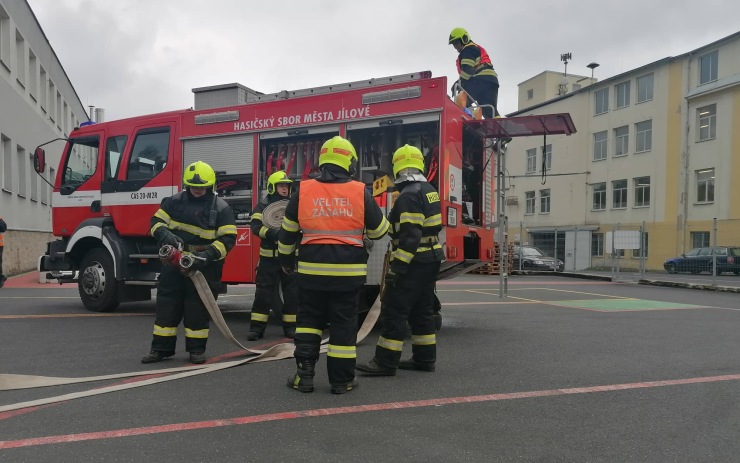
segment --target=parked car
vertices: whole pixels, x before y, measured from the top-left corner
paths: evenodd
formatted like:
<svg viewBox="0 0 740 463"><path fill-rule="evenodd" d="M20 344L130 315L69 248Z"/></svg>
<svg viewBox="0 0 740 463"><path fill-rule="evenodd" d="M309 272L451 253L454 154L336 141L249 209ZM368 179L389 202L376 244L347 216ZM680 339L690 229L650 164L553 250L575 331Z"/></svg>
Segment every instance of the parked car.
<svg viewBox="0 0 740 463"><path fill-rule="evenodd" d="M513 257L513 270L536 270L563 271L564 267L563 261L549 256L543 251L537 247L523 245L525 246L514 246ZM521 258L521 268L520 265L520 256Z"/></svg>
<svg viewBox="0 0 740 463"><path fill-rule="evenodd" d="M740 247L736 246L717 246L715 247L702 247L693 249L680 256L667 259L664 263L665 270L670 273L689 272L693 274L697 274L703 272L713 273L712 266L716 255L717 273L732 272L737 275L740 274Z"/></svg>

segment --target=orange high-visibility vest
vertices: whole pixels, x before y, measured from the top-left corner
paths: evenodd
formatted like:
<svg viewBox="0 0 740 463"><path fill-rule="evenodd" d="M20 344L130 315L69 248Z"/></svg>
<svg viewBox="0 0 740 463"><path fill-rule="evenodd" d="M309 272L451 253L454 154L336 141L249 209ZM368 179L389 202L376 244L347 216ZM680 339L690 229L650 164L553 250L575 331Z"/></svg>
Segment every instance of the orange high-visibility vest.
<svg viewBox="0 0 740 463"><path fill-rule="evenodd" d="M363 246L362 236L364 229L364 199L365 185L357 180L344 183L323 183L313 179L300 182L298 219L303 235L301 244L326 244Z"/></svg>

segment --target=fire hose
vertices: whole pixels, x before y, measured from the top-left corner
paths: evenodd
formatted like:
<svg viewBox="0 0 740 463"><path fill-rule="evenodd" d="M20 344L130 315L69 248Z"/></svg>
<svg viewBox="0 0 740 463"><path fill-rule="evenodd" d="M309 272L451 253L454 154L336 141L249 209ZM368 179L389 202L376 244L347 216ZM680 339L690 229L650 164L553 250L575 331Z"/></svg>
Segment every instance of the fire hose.
<svg viewBox="0 0 740 463"><path fill-rule="evenodd" d="M228 340L253 356L243 359L206 365L197 365L156 370L150 370L80 378L50 377L30 375L0 374L0 390L16 390L108 380L141 376L147 376L172 373L168 376L153 378L126 384L120 384L52 397L2 406L0 412L10 411L134 388L222 370L244 364L262 362L292 358L295 346L292 342L277 344L265 350L248 349L238 342L231 332L221 313L216 301L205 278L201 272L192 268L197 258L191 254L167 245L160 248L159 255L165 265L176 265L190 278L217 328ZM380 314L381 298L378 297L368 313L357 335L357 343L361 342L373 328ZM320 353L326 353L328 339L323 339ZM387 271L388 254L386 260L383 272ZM381 284L381 296L383 292L383 278Z"/></svg>

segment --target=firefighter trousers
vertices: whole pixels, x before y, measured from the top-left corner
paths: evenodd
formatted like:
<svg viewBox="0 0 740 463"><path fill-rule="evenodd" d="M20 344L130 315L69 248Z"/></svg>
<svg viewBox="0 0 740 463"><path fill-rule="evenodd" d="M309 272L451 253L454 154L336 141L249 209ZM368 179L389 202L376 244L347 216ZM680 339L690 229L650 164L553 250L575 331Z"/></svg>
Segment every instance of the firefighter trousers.
<svg viewBox="0 0 740 463"><path fill-rule="evenodd" d="M407 322L410 326L412 335L412 355L417 362L434 363L436 359L436 330L434 316L435 295L434 291L436 279L440 268L440 262L419 264L412 261L405 274L399 276L394 286L386 287L380 316L382 330L376 346L375 359L378 364L388 368L397 368L402 353L404 337L407 331Z"/></svg>
<svg viewBox="0 0 740 463"><path fill-rule="evenodd" d="M342 385L350 383L354 378L354 370L356 362L356 350L358 290L342 291L328 291L316 290L300 287L300 303L297 315L297 326L294 340L295 346L295 351L294 355L297 360L318 360L322 333L328 323L330 332L327 356L327 366L329 382L333 385Z"/></svg>
<svg viewBox="0 0 740 463"><path fill-rule="evenodd" d="M485 79L473 77L470 82L464 85L464 90L480 105L491 105L496 110L486 106L482 107L483 116L488 119L492 118L499 115L497 107L497 102L499 86L498 78L493 76L485 76Z"/></svg>
<svg viewBox="0 0 740 463"><path fill-rule="evenodd" d="M183 274L174 266L164 265L160 274L156 300L156 316L154 326L152 345L152 350L163 352L175 352L177 337L177 328L184 318L185 335L186 341L185 348L186 352L205 352L208 337L209 325L209 315L191 279ZM217 292L209 276L208 269L204 269L203 273L209 283L213 296L217 299Z"/></svg>
<svg viewBox="0 0 740 463"><path fill-rule="evenodd" d="M294 328L296 323L296 313L298 305L297 275L288 275L283 272L278 258L260 257L257 269L255 297L251 313L250 331L264 332L276 297L277 285L281 286L283 295L282 322L284 328Z"/></svg>

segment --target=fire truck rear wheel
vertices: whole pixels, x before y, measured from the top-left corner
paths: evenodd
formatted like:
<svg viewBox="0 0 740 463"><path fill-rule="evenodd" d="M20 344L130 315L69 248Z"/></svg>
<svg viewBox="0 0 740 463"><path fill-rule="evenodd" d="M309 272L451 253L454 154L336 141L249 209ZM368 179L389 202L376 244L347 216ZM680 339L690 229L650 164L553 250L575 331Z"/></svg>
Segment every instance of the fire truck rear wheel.
<svg viewBox="0 0 740 463"><path fill-rule="evenodd" d="M79 274L78 288L81 299L87 309L94 312L111 312L119 305L117 295L117 286L114 275L113 261L107 250L100 248L93 248L86 253L81 262Z"/></svg>

